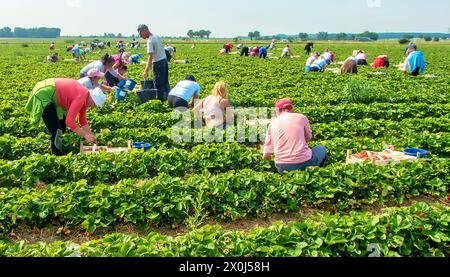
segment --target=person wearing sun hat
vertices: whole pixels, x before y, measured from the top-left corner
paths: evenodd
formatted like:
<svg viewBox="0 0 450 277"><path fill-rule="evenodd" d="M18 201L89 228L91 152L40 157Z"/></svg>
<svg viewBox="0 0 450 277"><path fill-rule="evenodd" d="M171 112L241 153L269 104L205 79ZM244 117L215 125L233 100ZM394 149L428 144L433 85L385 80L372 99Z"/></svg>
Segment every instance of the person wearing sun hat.
<svg viewBox="0 0 450 277"><path fill-rule="evenodd" d="M92 144L96 143L96 139L90 129L86 114L88 108L101 107L106 103L106 96L99 87L89 90L77 81L70 79L58 78L56 79L49 79L39 82L34 88L30 96L25 108L30 112L32 124L38 124L42 118L51 136L50 143L51 149L51 153L55 155L62 155L62 136L65 131L67 126L80 137L85 139Z"/></svg>
<svg viewBox="0 0 450 277"><path fill-rule="evenodd" d="M100 85L99 81L104 78L105 74L99 71L98 69L94 68L90 70L89 70L86 77L79 79L78 82L88 89L91 90L92 90L98 87L101 87L101 83Z"/></svg>
<svg viewBox="0 0 450 277"><path fill-rule="evenodd" d="M313 137L309 121L307 117L293 112L294 107L290 99L283 99L276 102L275 106L275 110L277 117L272 121L266 136L263 159L270 160L275 154L275 164L280 174L291 171L298 170L304 170L308 167L315 166L324 166L327 155L327 151L324 146L320 146L310 149L308 143Z"/></svg>

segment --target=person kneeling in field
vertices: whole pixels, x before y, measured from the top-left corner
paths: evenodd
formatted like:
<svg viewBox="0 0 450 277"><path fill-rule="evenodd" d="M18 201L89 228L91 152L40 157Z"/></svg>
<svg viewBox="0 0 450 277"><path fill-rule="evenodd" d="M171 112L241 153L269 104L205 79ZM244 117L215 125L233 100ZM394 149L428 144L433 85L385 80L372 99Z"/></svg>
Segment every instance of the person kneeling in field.
<svg viewBox="0 0 450 277"><path fill-rule="evenodd" d="M327 157L327 149L323 146L318 146L312 149L309 148L308 143L313 137L309 121L305 115L293 113L293 103L288 99L278 100L275 106L277 117L272 122L267 133L264 149L263 160L270 160L275 154L275 163L279 173L282 174L286 172L298 170L306 170L308 167L317 166L323 167Z"/></svg>
<svg viewBox="0 0 450 277"><path fill-rule="evenodd" d="M379 68L384 67L389 68L390 64L389 59L387 55L381 55L374 59L374 63L373 61L372 66L374 68Z"/></svg>
<svg viewBox="0 0 450 277"><path fill-rule="evenodd" d="M189 102L193 103L198 97L201 89L199 84L196 81L195 77L191 75L187 75L184 81L178 82L176 86L173 88L169 94L168 99L169 106L173 108L181 108L184 112L184 110L189 108Z"/></svg>
<svg viewBox="0 0 450 277"><path fill-rule="evenodd" d="M327 66L327 60L321 57L322 58L317 59L313 61L310 67L310 71L313 72L324 72L326 70Z"/></svg>
<svg viewBox="0 0 450 277"><path fill-rule="evenodd" d="M47 61L50 62L57 62L59 61L59 57L58 53L55 53L47 56Z"/></svg>
<svg viewBox="0 0 450 277"><path fill-rule="evenodd" d="M268 54L267 49L267 47L266 46L262 46L261 48L260 46L259 55L258 54L259 58L261 58L266 59Z"/></svg>
<svg viewBox="0 0 450 277"><path fill-rule="evenodd" d="M288 58L294 55L293 54L293 53L289 45L287 45L283 50L281 56L281 58Z"/></svg>
<svg viewBox="0 0 450 277"><path fill-rule="evenodd" d="M418 76L419 74L423 74L426 68L425 60L424 57L424 53L414 48L412 48L408 50L408 55L405 61L404 69L403 70L405 74L407 74L409 69L410 74L413 76Z"/></svg>
<svg viewBox="0 0 450 277"><path fill-rule="evenodd" d="M367 56L364 51L360 50L359 50L356 56L355 57L356 61L357 59L357 65L368 65L367 58Z"/></svg>
<svg viewBox="0 0 450 277"><path fill-rule="evenodd" d="M342 74L356 74L358 73L357 62L356 58L352 56L346 59L341 67L340 72Z"/></svg>
<svg viewBox="0 0 450 277"><path fill-rule="evenodd" d="M327 65L331 65L329 64L334 63L334 52L329 51L329 50L327 47L324 51L323 55L322 53L322 57L325 61L326 60Z"/></svg>
<svg viewBox="0 0 450 277"><path fill-rule="evenodd" d="M102 107L106 101L106 97L99 87L93 90L89 90L75 80L59 78L60 79L48 79L38 83L34 88L25 107L31 114L31 118L32 124L38 124L42 118L51 136L50 145L51 143L51 153L54 155L62 155L62 136L66 129L66 125L80 137L85 139L92 144L96 143L96 139L90 130L86 115L87 109L95 107ZM76 123L78 118L79 125Z"/></svg>
<svg viewBox="0 0 450 277"><path fill-rule="evenodd" d="M212 95L208 96L197 104L193 109L196 120L196 127L201 126L202 118L202 112L205 117L205 122L207 127L216 129L225 130L229 125L233 123L234 119L234 113L231 107L230 101L228 100L228 96L227 87L225 82L221 81L216 83L212 91Z"/></svg>
<svg viewBox="0 0 450 277"><path fill-rule="evenodd" d="M241 50L240 56L243 57L241 56L246 56L248 57L250 53L250 50L248 46L243 46Z"/></svg>
<svg viewBox="0 0 450 277"><path fill-rule="evenodd" d="M317 60L320 55L318 52L313 52L315 53L312 53L310 57L307 59L305 67L305 72L307 72L307 73L311 71L311 66L313 62Z"/></svg>

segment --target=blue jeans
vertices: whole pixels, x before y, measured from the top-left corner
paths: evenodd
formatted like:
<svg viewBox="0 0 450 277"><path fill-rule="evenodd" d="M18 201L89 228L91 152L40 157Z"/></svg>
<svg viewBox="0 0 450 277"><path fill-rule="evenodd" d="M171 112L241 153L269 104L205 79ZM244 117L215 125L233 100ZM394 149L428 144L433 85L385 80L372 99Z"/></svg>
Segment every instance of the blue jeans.
<svg viewBox="0 0 450 277"><path fill-rule="evenodd" d="M306 66L305 67L305 71L306 73L311 72L311 67L312 66L308 65Z"/></svg>
<svg viewBox="0 0 450 277"><path fill-rule="evenodd" d="M327 157L327 149L323 146L319 145L312 149L312 159L309 161L303 163L297 164L276 164L279 173L281 174L285 172L294 171L298 170L302 171L306 170L306 168L310 167L319 166L323 166L325 161Z"/></svg>

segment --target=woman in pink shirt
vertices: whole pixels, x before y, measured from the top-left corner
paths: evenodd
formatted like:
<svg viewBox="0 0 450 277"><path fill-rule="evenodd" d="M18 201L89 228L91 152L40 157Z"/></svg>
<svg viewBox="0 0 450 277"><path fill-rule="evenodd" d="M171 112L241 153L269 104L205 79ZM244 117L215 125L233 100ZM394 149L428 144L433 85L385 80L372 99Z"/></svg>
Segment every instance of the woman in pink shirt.
<svg viewBox="0 0 450 277"><path fill-rule="evenodd" d="M309 121L304 115L293 113L293 103L288 99L282 99L277 102L275 106L277 117L273 120L267 133L264 151L264 160L270 160L275 154L275 164L280 174L289 171L300 170L304 170L308 167L315 166L324 166L327 155L327 149L323 146L318 146L312 149L309 148L308 143L313 137Z"/></svg>
<svg viewBox="0 0 450 277"><path fill-rule="evenodd" d="M26 106L26 108L31 114L31 119L33 124L38 124L42 118L51 135L51 153L55 155L61 155L62 151L62 136L67 126L74 132L92 144L96 143L96 139L90 130L86 115L87 108L99 107L103 106L106 101L106 97L100 88L89 90L73 79L60 79L50 79L40 82L35 86Z"/></svg>

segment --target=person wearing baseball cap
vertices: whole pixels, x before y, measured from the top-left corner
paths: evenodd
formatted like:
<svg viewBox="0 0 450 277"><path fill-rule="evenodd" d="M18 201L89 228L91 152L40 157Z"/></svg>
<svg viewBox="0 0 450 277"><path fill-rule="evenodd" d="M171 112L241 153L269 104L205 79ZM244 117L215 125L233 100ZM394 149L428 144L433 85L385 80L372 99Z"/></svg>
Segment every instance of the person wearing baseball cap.
<svg viewBox="0 0 450 277"><path fill-rule="evenodd" d="M106 103L106 97L99 87L89 90L76 80L62 78L48 79L38 83L34 88L25 107L31 113L31 120L32 124L38 124L42 118L51 136L50 142L52 155L62 155L62 136L65 131L67 126L80 137L85 139L92 144L96 143L96 139L90 129L86 114L88 108L101 107Z"/></svg>
<svg viewBox="0 0 450 277"><path fill-rule="evenodd" d="M168 62L165 49L164 48L162 40L159 36L152 34L149 30L148 25L142 24L138 26L138 30L140 37L147 40L147 48L148 58L146 67L144 71L143 76L144 81L148 80L149 74L153 68L154 80L155 86L158 91L158 95L161 100L166 101L168 97L170 91L169 78L169 71Z"/></svg>
<svg viewBox="0 0 450 277"><path fill-rule="evenodd" d="M276 102L275 106L275 110L277 117L272 121L267 134L264 149L264 160L270 160L275 154L275 164L280 174L291 171L298 170L304 170L309 167L316 166L324 166L327 155L327 150L324 146L320 146L310 149L308 143L313 137L309 121L306 116L299 114L293 112L294 107L290 99L283 99Z"/></svg>

